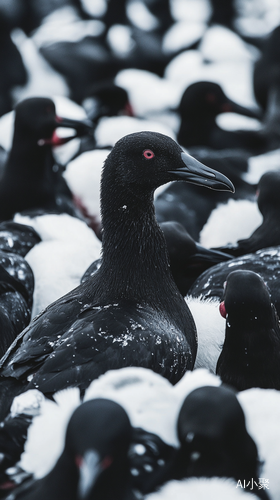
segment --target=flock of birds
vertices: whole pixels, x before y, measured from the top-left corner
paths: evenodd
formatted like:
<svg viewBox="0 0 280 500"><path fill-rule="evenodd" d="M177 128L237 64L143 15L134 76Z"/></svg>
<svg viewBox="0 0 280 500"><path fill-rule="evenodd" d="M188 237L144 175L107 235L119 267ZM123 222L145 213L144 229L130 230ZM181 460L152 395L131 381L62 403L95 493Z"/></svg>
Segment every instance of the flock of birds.
<svg viewBox="0 0 280 500"><path fill-rule="evenodd" d="M280 211L280 7L277 2L220 0L131 0L32 2L13 0L0 6L1 39L0 135L0 498L11 500L159 500L242 499L279 500L280 428L280 232L278 227Z"/></svg>

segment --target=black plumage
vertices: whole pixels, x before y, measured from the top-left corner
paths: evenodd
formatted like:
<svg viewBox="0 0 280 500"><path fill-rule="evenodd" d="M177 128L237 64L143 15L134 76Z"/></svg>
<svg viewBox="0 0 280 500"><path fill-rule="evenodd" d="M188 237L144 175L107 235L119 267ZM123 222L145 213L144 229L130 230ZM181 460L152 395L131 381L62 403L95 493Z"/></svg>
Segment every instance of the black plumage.
<svg viewBox="0 0 280 500"><path fill-rule="evenodd" d="M266 248L255 253L250 254L221 263L204 272L193 284L188 293L195 298L201 296L206 299L215 298L222 299L224 290L223 285L232 270L252 271L260 275L268 287L271 299L276 308L278 314L280 317L280 292L279 288L280 270L280 246Z"/></svg>
<svg viewBox="0 0 280 500"><path fill-rule="evenodd" d="M279 97L280 75L280 26L278 26L272 30L263 43L261 55L255 63L253 77L253 86L256 99L265 112L268 112L270 107L273 103L272 100L277 96ZM279 113L279 100L277 108Z"/></svg>
<svg viewBox="0 0 280 500"><path fill-rule="evenodd" d="M97 124L100 118L106 116L133 115L132 109L127 91L123 88L115 84L114 81L109 79L97 83L91 86L82 104L86 110L88 118L94 123Z"/></svg>
<svg viewBox="0 0 280 500"><path fill-rule="evenodd" d="M249 492L253 481L253 488L251 492L263 499L268 498L265 492L258 490L259 461L257 447L246 428L244 413L233 390L225 386L205 386L194 390L186 397L179 414L177 428L181 446L177 474L183 477L218 477L231 478L244 485L244 481Z"/></svg>
<svg viewBox="0 0 280 500"><path fill-rule="evenodd" d="M33 272L28 264L23 257L10 253L0 251L0 342L0 356L2 357L19 333L30 323L33 300L34 280Z"/></svg>
<svg viewBox="0 0 280 500"><path fill-rule="evenodd" d="M91 85L86 94L82 102L82 105L86 111L88 117L96 127L101 118L105 117L126 115L129 116L134 116L134 112L130 103L127 91L114 83L113 79L106 79ZM96 142L94 134L89 134L81 137L79 150L75 156L76 157L86 151L96 149ZM111 149L110 145L107 149Z"/></svg>
<svg viewBox="0 0 280 500"><path fill-rule="evenodd" d="M157 435L141 428L133 428L133 436L131 446L129 451L130 469L132 480L132 484L134 489L143 495L152 492L172 477L174 464L178 453L177 449L165 442Z"/></svg>
<svg viewBox="0 0 280 500"><path fill-rule="evenodd" d="M0 116L11 111L13 102L12 89L17 86L24 86L27 82L27 72L20 53L13 41L11 36L11 32L17 25L18 19L16 19L21 8L21 6L12 0L8 5L1 5L0 12L0 71L1 75L0 88Z"/></svg>
<svg viewBox="0 0 280 500"><path fill-rule="evenodd" d="M2 357L16 337L30 322L33 302L34 282L34 276L31 268L24 257L33 246L42 240L34 229L30 227L10 221L0 222L0 333L0 356Z"/></svg>
<svg viewBox="0 0 280 500"><path fill-rule="evenodd" d="M37 244L41 241L41 237L38 234L33 227L15 222L10 220L8 221L4 221L0 223L0 248L1 252L10 252L14 253L23 257Z"/></svg>
<svg viewBox="0 0 280 500"><path fill-rule="evenodd" d="M271 302L269 292L262 278L254 272L237 270L228 275L225 287L224 298L219 310L226 319L226 328L224 345L217 363L217 371L223 382L231 385L240 391L253 387L280 389L280 336L279 319L275 307Z"/></svg>

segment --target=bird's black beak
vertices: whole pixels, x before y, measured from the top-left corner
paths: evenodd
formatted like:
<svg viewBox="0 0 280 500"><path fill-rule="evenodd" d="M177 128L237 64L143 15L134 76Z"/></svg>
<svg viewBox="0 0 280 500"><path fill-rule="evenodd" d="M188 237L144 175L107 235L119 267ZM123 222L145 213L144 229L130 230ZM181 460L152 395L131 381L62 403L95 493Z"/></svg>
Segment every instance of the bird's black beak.
<svg viewBox="0 0 280 500"><path fill-rule="evenodd" d="M196 253L189 257L189 262L194 264L201 265L206 269L221 262L227 261L233 258L232 255L222 252L206 248L196 243Z"/></svg>
<svg viewBox="0 0 280 500"><path fill-rule="evenodd" d="M77 493L77 497L79 500L83 500L87 499L89 494L93 487L96 481L103 469L101 464L101 460L99 454L95 451L91 450L87 451L81 459L81 463L79 465L79 479Z"/></svg>
<svg viewBox="0 0 280 500"><path fill-rule="evenodd" d="M64 144L77 137L83 136L88 134L94 130L94 126L90 119L80 120L75 120L56 116L55 118L56 128L70 128L75 130L75 133L68 136L61 136L57 134L56 130L54 130L52 137L45 139L41 139L37 142L39 146L49 145L54 146L59 146Z"/></svg>
<svg viewBox="0 0 280 500"><path fill-rule="evenodd" d="M252 109L244 107L229 99L221 105L220 109L220 113L235 113L252 118L254 118L260 120L262 119L262 114L260 110L258 108Z"/></svg>
<svg viewBox="0 0 280 500"><path fill-rule="evenodd" d="M235 189L231 181L225 176L223 174L208 167L186 153L182 152L181 155L182 163L185 165L174 170L168 172L174 174L174 180L183 180L189 182L193 184L200 185L216 190L221 191L229 191L234 193Z"/></svg>
<svg viewBox="0 0 280 500"><path fill-rule="evenodd" d="M57 124L57 127L70 128L75 129L77 133L77 137L78 136L84 135L93 130L94 126L91 120L87 119L81 120L77 120L56 116L55 120Z"/></svg>

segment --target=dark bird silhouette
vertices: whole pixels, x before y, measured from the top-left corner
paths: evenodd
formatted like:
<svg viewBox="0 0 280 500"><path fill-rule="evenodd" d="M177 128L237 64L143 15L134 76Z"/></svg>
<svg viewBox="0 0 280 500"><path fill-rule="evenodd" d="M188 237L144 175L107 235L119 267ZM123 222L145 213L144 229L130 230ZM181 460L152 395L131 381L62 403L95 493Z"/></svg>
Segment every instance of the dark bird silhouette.
<svg viewBox="0 0 280 500"><path fill-rule="evenodd" d="M244 413L234 391L230 388L225 386L205 386L194 390L186 398L181 408L177 426L178 434L181 444L177 473L182 477L216 477L233 478L236 482L241 481L242 486L246 484L247 491L250 491L253 483L252 492L264 500L268 498L265 492L258 490L258 482L260 463L258 459L258 451L255 443L246 428Z"/></svg>
<svg viewBox="0 0 280 500"><path fill-rule="evenodd" d="M252 234L249 238L238 240L236 244L230 244L217 248L217 250L228 253L235 257L245 255L259 250L265 248L280 245L280 228L279 224L280 218L280 202L279 198L280 182L280 171L269 171L262 176L259 182L256 190L258 207L263 217L262 223Z"/></svg>
<svg viewBox="0 0 280 500"><path fill-rule="evenodd" d="M260 275L268 287L271 299L276 308L278 314L280 317L280 291L279 287L280 269L280 246L264 248L258 252L235 258L229 261L218 264L205 272L194 282L189 291L189 295L193 297L197 297L201 296L206 299L215 298L222 299L224 290L223 285L232 270L252 271Z"/></svg>
<svg viewBox="0 0 280 500"><path fill-rule="evenodd" d="M207 81L200 81L189 85L183 94L178 108L178 112L181 118L181 123L177 137L179 143L183 146L187 148L194 146L206 146L215 149L243 149L248 152L261 153L268 149L268 136L262 131L252 131L248 130L232 131L228 131L220 128L216 122L216 117L220 114L226 112L231 112L255 118L259 117L258 113L235 103L226 96L219 84Z"/></svg>
<svg viewBox="0 0 280 500"><path fill-rule="evenodd" d="M126 115L133 116L133 112L127 91L123 88L117 85L111 80L106 80L91 86L85 99L82 104L86 110L88 118L96 125L101 117L108 116Z"/></svg>
<svg viewBox="0 0 280 500"><path fill-rule="evenodd" d="M24 100L15 107L15 121L13 142L11 150L0 181L0 220L11 219L15 213L27 210L42 210L62 212L66 211L72 215L76 214L72 199L72 195L60 172L53 169L54 161L52 154L52 146L62 144L71 138L60 138L55 134L56 127L68 127L76 129L77 135L85 133L89 127L89 123L57 117L52 99L36 97Z"/></svg>
<svg viewBox="0 0 280 500"><path fill-rule="evenodd" d="M103 80L91 86L82 102L82 105L86 111L88 118L90 119L94 126L96 126L101 118L106 117L127 115L128 116L134 116L134 114L127 91L123 88L115 84L113 80L107 79L109 80ZM76 156L78 156L82 153L96 148L96 142L94 134L89 134L80 138L80 146Z"/></svg>
<svg viewBox="0 0 280 500"><path fill-rule="evenodd" d="M280 389L280 338L279 319L275 307L271 302L270 294L262 278L257 274L251 271L236 270L228 275L225 286L224 299L220 306L220 312L226 319L226 325L225 342L217 363L217 371L223 382L231 385L239 391L254 387Z"/></svg>
<svg viewBox="0 0 280 500"><path fill-rule="evenodd" d="M29 250L42 239L39 236L34 229L11 221L0 223L0 333L0 356L2 357L16 337L30 322L33 303L34 281L34 276L31 268L24 257Z"/></svg>
<svg viewBox="0 0 280 500"><path fill-rule="evenodd" d="M278 103L277 107L279 112L279 97L280 75L280 26L277 26L269 35L263 44L261 56L255 63L253 77L253 81L254 93L257 101L262 108L264 112L267 112L271 106L276 104L276 98Z"/></svg>
<svg viewBox="0 0 280 500"><path fill-rule="evenodd" d="M13 102L12 91L13 87L27 84L27 72L20 54L15 44L13 43L10 32L18 25L18 12L21 8L20 4L12 0L7 4L1 4L0 9L0 71L1 75L0 88L0 116L11 111Z"/></svg>
<svg viewBox="0 0 280 500"><path fill-rule="evenodd" d="M75 410L68 424L65 439L65 445L62 453L52 470L44 477L36 481L32 480L27 481L17 489L13 490L12 495L16 500L35 500L39 498L43 500L93 500L132 500L136 498L132 491L129 470L128 450L132 437L132 428L128 417L125 411L118 403L105 399L95 399L84 403Z"/></svg>
<svg viewBox="0 0 280 500"><path fill-rule="evenodd" d="M171 180L184 180L217 189L234 190L233 185L225 176L201 164L181 150L179 145L165 135L151 132L142 132L126 136L117 142L105 163L101 181L102 245L102 263L97 273L86 282L52 304L19 336L1 362L1 394L2 414L6 415L12 396L30 388L37 388L47 395L67 387L78 386L83 391L91 381L108 370L128 366L140 366L149 368L176 383L188 369L193 369L197 349L195 325L187 305L175 284L170 271L166 246L163 234L155 220L153 201L153 192L158 186Z"/></svg>

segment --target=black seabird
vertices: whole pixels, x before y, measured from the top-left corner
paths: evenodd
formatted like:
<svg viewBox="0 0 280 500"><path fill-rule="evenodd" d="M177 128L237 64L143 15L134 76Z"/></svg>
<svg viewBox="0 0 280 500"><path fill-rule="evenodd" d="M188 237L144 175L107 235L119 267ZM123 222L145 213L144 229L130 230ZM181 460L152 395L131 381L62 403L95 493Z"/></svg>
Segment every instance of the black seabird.
<svg viewBox="0 0 280 500"><path fill-rule="evenodd" d="M226 325L225 342L217 363L217 373L221 378L223 382L231 385L239 391L248 389L252 387L269 388L280 390L280 336L279 319L275 307L271 302L269 292L262 278L254 272L237 270L229 274L225 286L224 299L220 306L220 312L226 319Z"/></svg>
<svg viewBox="0 0 280 500"><path fill-rule="evenodd" d="M177 428L181 446L177 473L183 477L216 477L231 478L241 482L242 488L245 482L245 490L253 493L263 499L268 498L265 492L258 490L258 480L260 465L257 447L254 441L247 431L244 413L235 393L231 388L224 386L205 386L194 390L186 398L179 413Z"/></svg>
<svg viewBox="0 0 280 500"><path fill-rule="evenodd" d="M90 129L90 123L62 118L56 115L54 102L48 98L35 97L26 99L17 105L15 109L15 123L12 147L2 174L0 182L0 220L10 220L16 212L22 212L28 210L41 210L52 211L60 213L64 211L75 216L75 208L72 202L72 195L60 171L53 170L54 162L52 154L52 146L63 144L74 137L59 138L55 132L58 127L68 127L73 128L77 131L77 135L82 135Z"/></svg>
<svg viewBox="0 0 280 500"><path fill-rule="evenodd" d="M183 146L187 148L195 146L207 146L207 147L220 150L225 149L241 149L256 154L264 152L268 149L268 137L260 131L241 130L235 131L227 131L218 126L216 119L219 114L227 112L237 113L246 116L254 118L258 118L258 113L250 109L239 105L227 97L219 84L207 81L199 81L188 86L183 94L178 108L178 112L181 118L181 123L177 138L179 143Z"/></svg>
<svg viewBox="0 0 280 500"><path fill-rule="evenodd" d="M102 243L102 265L93 277L51 305L37 317L25 331L21 333L1 361L1 399L3 416L8 410L10 398L29 388L36 388L49 395L65 387L78 386L83 392L91 381L108 370L128 366L140 366L152 369L175 383L182 377L185 371L193 368L197 349L196 330L191 314L171 275L164 236L155 219L153 200L154 189L171 180L184 180L216 189L234 190L233 185L225 176L203 165L182 151L181 147L169 137L153 132L141 132L126 136L117 142L105 162L101 183Z"/></svg>

